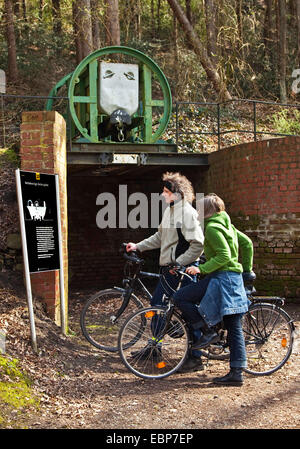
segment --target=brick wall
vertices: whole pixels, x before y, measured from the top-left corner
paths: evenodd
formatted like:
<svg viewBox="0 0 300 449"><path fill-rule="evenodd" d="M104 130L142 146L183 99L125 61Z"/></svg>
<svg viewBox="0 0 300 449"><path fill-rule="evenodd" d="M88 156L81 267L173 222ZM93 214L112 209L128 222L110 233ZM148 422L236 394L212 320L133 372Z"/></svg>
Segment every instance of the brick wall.
<svg viewBox="0 0 300 449"><path fill-rule="evenodd" d="M34 112L26 112L22 114L21 137L21 147L20 151L21 163L21 169L25 170L59 175L60 200L62 231L64 264L65 296L67 309L68 287L68 260L67 237L67 202L66 179L66 125L62 116L55 111L36 111ZM59 285L59 271L31 273L32 292L46 303L48 314L59 324L60 320L59 307L60 302Z"/></svg>
<svg viewBox="0 0 300 449"><path fill-rule="evenodd" d="M160 186L155 182L145 182L143 178L135 179L128 179L112 176L108 179L101 177L68 177L69 239L69 270L70 284L72 288L102 288L120 285L123 274L124 260L119 253L119 248L122 242L139 241L155 232L157 229L112 229L106 228L101 230L96 223L96 216L102 206L96 205L96 198L100 193L109 192L113 194L117 200L117 208L119 204L119 184L126 184L128 188L128 196L135 192L159 192ZM157 270L158 258L158 251L147 252L147 261L146 268Z"/></svg>
<svg viewBox="0 0 300 449"><path fill-rule="evenodd" d="M289 137L249 143L232 147L210 154L209 159L210 168L202 182L198 185L205 193L214 192L222 197L234 224L249 235L252 239L255 247L254 269L258 276L256 286L260 294L271 294L284 295L291 299L300 298L300 137Z"/></svg>

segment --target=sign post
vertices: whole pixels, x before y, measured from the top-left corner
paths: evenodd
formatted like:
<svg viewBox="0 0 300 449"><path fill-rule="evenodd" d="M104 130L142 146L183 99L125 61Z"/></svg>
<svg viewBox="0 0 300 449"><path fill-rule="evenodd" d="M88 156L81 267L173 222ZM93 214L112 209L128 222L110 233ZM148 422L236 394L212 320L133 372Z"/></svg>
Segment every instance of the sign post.
<svg viewBox="0 0 300 449"><path fill-rule="evenodd" d="M30 322L33 349L36 351L37 347L32 300L30 273L59 270L60 274L60 298L61 328L64 335L66 334L65 304L64 295L64 284L62 246L58 179L58 175L46 174L17 170L16 175L17 195L19 208L23 255Z"/></svg>
<svg viewBox="0 0 300 449"><path fill-rule="evenodd" d="M6 76L5 72L1 69L0 70L0 88L1 104L1 116L3 132L3 146L5 149L6 145L5 126L4 112L4 108L3 95L1 95L6 93Z"/></svg>

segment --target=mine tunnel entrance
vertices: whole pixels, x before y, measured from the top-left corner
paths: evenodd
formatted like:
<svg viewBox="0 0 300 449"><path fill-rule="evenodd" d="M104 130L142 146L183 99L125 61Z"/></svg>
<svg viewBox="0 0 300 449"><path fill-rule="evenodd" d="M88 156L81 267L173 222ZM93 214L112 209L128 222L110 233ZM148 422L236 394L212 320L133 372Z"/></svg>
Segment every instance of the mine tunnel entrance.
<svg viewBox="0 0 300 449"><path fill-rule="evenodd" d="M101 289L120 284L123 274L124 259L119 253L119 249L122 242L137 242L153 234L157 229L159 218L151 216L151 195L162 193L162 176L165 171L179 172L185 175L192 183L196 192L203 192L202 185L202 180L208 168L206 155L191 155L177 154L168 161L157 155L157 161L152 161L151 165L141 165L110 163L103 166L79 163L78 158L68 159L68 243L69 265L69 284L71 288L79 289ZM148 198L149 209L148 217L143 217L142 227L132 228L127 220L130 213L136 205L128 204L128 198L139 191ZM101 210L103 203L102 198L112 198L111 207L116 207L115 228L108 227L104 228L99 227L99 218L103 218ZM158 271L159 250L144 252L146 270Z"/></svg>

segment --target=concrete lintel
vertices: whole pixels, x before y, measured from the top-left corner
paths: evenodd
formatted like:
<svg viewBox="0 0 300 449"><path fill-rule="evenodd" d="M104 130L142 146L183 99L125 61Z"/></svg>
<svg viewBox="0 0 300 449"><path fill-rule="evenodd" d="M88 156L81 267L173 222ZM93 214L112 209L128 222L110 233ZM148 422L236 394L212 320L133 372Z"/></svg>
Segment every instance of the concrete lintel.
<svg viewBox="0 0 300 449"><path fill-rule="evenodd" d="M177 148L176 144L165 143L161 143L151 144L141 143L135 144L126 142L122 143L98 143L76 142L72 142L72 152L94 152L98 153L102 152L113 153L171 153L177 153Z"/></svg>
<svg viewBox="0 0 300 449"><path fill-rule="evenodd" d="M186 166L208 166L208 155L196 153L190 154L180 153L182 154L174 153L168 153L164 154L158 153L140 153L136 159L137 161L136 165L151 166L151 165ZM114 154L118 154L120 153L86 152L81 153L72 151L67 153L67 161L68 165L115 165L119 163L118 157L114 159ZM121 155L132 154L126 152ZM126 164L126 158L124 158L124 164ZM115 159L118 162L114 162Z"/></svg>

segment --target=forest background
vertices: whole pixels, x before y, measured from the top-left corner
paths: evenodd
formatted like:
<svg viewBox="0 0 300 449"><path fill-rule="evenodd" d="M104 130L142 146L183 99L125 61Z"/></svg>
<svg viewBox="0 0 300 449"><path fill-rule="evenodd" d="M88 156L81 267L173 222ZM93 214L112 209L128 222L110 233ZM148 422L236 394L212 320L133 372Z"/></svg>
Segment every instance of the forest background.
<svg viewBox="0 0 300 449"><path fill-rule="evenodd" d="M300 0L73 0L0 0L0 68L7 72L7 94L46 96L59 80L72 71L84 57L95 50L108 45L124 45L140 50L155 60L164 72L170 84L173 101L197 102L215 102L233 99L255 99L276 102L298 104L300 88ZM282 110L269 108L268 115L263 110L264 124L269 130L286 133L300 134L300 111L296 109ZM226 144L238 143L238 139L231 135ZM251 104L245 112L246 122L251 113ZM193 141L184 148L193 152ZM241 116L235 119L235 129L242 120ZM206 112L204 127L208 126L209 118Z"/></svg>
<svg viewBox="0 0 300 449"><path fill-rule="evenodd" d="M0 0L0 67L7 72L8 92L41 95L47 95L54 84L71 71L90 52L107 45L124 45L143 51L160 65L170 83L174 99L189 101L213 101L231 98L262 98L280 102L294 101L296 96L292 89L296 69L300 66L300 0L113 0Z"/></svg>

